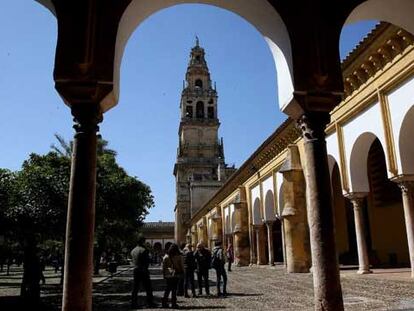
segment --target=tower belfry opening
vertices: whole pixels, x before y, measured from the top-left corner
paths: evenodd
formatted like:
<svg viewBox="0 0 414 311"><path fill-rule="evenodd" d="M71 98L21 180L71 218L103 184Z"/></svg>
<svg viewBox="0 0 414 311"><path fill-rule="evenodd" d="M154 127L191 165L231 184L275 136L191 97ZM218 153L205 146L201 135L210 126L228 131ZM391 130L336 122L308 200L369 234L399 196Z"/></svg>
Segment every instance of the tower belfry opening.
<svg viewBox="0 0 414 311"><path fill-rule="evenodd" d="M218 97L216 89L212 83L207 63L205 57L205 51L200 45L197 35L195 45L191 50L190 57L184 83L184 88L182 92L180 106L181 119L179 127L179 145L177 151L177 160L173 170L176 181L176 200L175 213L176 217L175 228L175 238L177 242L185 242L190 225L191 218L214 194L224 183L231 174L235 171L235 167L228 167L225 161L223 143L218 137L218 131L220 124L218 117L217 108Z"/></svg>

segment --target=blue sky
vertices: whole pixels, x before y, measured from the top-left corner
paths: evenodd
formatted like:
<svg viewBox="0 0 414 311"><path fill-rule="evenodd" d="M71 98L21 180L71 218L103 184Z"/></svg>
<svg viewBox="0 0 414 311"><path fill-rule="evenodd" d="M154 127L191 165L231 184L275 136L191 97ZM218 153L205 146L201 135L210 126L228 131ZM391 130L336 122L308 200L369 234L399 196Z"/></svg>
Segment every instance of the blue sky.
<svg viewBox="0 0 414 311"><path fill-rule="evenodd" d="M149 18L134 32L127 45L121 68L121 94L119 104L105 114L100 133L118 153L118 161L129 173L138 177L152 187L156 205L146 220L174 220L173 211L175 200L175 185L172 173L178 141L179 107L180 95L189 55L196 33L205 51L212 78L217 84L219 98L218 111L221 124L219 136L224 137L226 162L240 166L265 138L269 136L286 117L278 111L275 68L271 54L262 36L247 22L235 14L215 7L202 5L179 5L157 13ZM30 152L47 153L54 142L54 133L59 133L69 140L73 135L71 114L54 89L52 75L57 32L55 18L36 1L16 0L0 2L0 116L0 140L1 146L0 167L18 170ZM374 25L372 21L345 27L341 42L341 54L346 55Z"/></svg>

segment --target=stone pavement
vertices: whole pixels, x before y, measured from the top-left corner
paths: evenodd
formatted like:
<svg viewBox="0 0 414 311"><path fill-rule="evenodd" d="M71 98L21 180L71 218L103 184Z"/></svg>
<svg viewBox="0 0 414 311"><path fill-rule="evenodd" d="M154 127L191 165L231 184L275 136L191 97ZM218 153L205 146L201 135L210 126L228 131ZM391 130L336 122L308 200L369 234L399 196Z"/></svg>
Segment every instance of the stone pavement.
<svg viewBox="0 0 414 311"><path fill-rule="evenodd" d="M178 298L179 309L192 310L226 309L231 310L298 310L302 311L313 310L312 274L287 274L283 266L267 267L254 267L234 268L233 272L228 273L229 279L228 290L230 295L226 298L220 298L203 296L194 299ZM357 275L354 270L342 271L341 276L346 310L414 310L414 282L410 278L408 269L391 269L389 270L374 270L374 274L366 275ZM111 278L108 274L94 279L94 310L102 311L113 310L119 311L130 310L130 294L132 278L132 270L128 267L120 267L120 272ZM44 310L60 310L61 288L58 284L58 279L51 269L46 271L47 282L42 291L42 300L44 304ZM19 276L16 271L10 278L0 273L0 311L17 310L11 306L3 303L12 296L19 294ZM160 299L164 286L160 269L155 266L151 271L156 302L160 304ZM211 272L211 293L215 295L215 276ZM139 303L145 304L144 293L140 293Z"/></svg>

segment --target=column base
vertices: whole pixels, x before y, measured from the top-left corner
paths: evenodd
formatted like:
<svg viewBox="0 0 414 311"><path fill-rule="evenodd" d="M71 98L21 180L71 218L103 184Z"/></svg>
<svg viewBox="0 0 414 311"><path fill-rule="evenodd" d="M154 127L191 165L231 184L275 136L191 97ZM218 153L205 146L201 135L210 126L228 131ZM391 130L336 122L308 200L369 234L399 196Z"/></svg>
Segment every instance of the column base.
<svg viewBox="0 0 414 311"><path fill-rule="evenodd" d="M374 272L370 270L358 270L357 273L358 274L362 275L363 274L370 274Z"/></svg>

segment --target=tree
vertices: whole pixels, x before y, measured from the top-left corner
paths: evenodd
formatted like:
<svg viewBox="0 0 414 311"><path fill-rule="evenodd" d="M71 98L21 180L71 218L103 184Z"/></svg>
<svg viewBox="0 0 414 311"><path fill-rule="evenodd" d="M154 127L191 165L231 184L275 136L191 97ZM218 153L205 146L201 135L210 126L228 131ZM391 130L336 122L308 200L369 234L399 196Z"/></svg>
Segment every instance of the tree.
<svg viewBox="0 0 414 311"><path fill-rule="evenodd" d="M59 146L51 145L52 151L45 155L31 154L23 164L21 170L17 172L11 172L7 170L0 170L0 224L7 223L12 230L14 237L24 248L25 256L25 273L31 269L35 269L37 244L47 240L64 241L68 197L72 148L72 142L67 143L61 136L55 135L58 141ZM116 161L116 152L108 148L108 142L99 138L98 145L96 214L95 228L96 235L96 254L98 258L103 250L110 248L118 250L124 247L129 247L133 240L137 230L148 211L153 205L153 199L150 188L135 177L130 176L119 165ZM25 282L32 282L24 279L21 289L25 288Z"/></svg>
<svg viewBox="0 0 414 311"><path fill-rule="evenodd" d="M9 194L9 203L4 213L8 221L13 227L14 238L18 241L23 248L24 254L24 268L21 295L33 301L37 301L40 296L39 282L41 273L41 267L39 259L37 246L38 242L51 238L58 240L63 238L66 218L67 194L69 183L70 162L67 158L59 156L56 152L51 152L45 155L30 154L29 158L23 164L21 170L15 173L12 190Z"/></svg>
<svg viewBox="0 0 414 311"><path fill-rule="evenodd" d="M6 262L8 262L8 258L10 257L10 245L9 241L11 237L9 237L11 230L11 224L7 216L7 211L12 204L15 190L16 189L15 184L16 174L9 170L5 169L0 169L0 271L3 272L3 267Z"/></svg>
<svg viewBox="0 0 414 311"><path fill-rule="evenodd" d="M96 203L95 234L95 273L98 273L99 267L99 260L104 250L110 249L119 253L124 248L131 248L135 242L137 230L148 213L148 209L153 207L154 203L150 188L135 177L129 176L126 172L116 161L116 151L108 148L108 142L99 136L97 147L97 180ZM72 142L66 142L60 135L54 135L59 142L59 146L52 145L52 149L56 151L61 156L70 159L72 152Z"/></svg>

